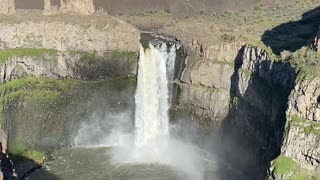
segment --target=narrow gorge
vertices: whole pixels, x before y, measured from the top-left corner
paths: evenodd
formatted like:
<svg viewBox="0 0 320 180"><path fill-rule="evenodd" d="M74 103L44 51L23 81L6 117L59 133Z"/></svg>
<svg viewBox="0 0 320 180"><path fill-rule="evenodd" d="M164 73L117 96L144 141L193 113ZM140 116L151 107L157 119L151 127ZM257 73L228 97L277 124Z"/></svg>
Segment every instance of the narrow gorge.
<svg viewBox="0 0 320 180"><path fill-rule="evenodd" d="M200 1L154 3L152 7L144 1L138 1L130 9L122 2L92 0L66 1L44 0L23 2L19 0L0 0L0 105L1 179L66 179L103 179L118 180L122 179L193 180L231 179L320 180L320 77L319 71L320 3L312 0L304 2L278 1L263 1L244 2L244 8L235 2L214 2Z"/></svg>

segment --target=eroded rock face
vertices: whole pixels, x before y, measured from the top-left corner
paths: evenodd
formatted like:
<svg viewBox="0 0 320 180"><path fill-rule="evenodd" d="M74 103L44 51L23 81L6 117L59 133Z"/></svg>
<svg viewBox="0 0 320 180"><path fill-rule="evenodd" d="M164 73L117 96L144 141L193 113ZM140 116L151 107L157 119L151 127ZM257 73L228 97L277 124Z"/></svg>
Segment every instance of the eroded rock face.
<svg viewBox="0 0 320 180"><path fill-rule="evenodd" d="M286 130L287 132L282 150L285 155L292 158L300 164L309 169L316 170L320 174L319 164L320 166L320 147L319 143L320 139L320 104L319 100L320 94L320 78L318 77L312 79L304 79L298 82L297 83L289 98L287 114L287 125Z"/></svg>
<svg viewBox="0 0 320 180"><path fill-rule="evenodd" d="M265 51L249 46L245 46L239 47L234 44L220 46L207 51L203 50L203 54L198 54L207 58L189 58L187 62L181 78L181 89L180 106L190 111L195 115L206 119L205 126L215 129L221 126L223 133L231 133L238 143L237 147L241 156L239 161L235 162L240 167L245 167L249 168L251 172L256 171L263 171L263 165L267 169L267 165L281 148L282 137L285 124L285 115L287 99L294 83L295 77L295 71L291 68L289 64L278 63L271 60ZM266 163L261 165L261 161ZM226 139L222 141L230 141Z"/></svg>
<svg viewBox="0 0 320 180"><path fill-rule="evenodd" d="M95 7L93 1L94 0L61 0L57 3L58 2L54 3L55 0L45 0L44 3L44 14L47 15L59 14L60 13L65 14L70 13L74 13L82 15L87 15L91 14L95 12ZM59 6L57 5L55 4L59 4Z"/></svg>
<svg viewBox="0 0 320 180"><path fill-rule="evenodd" d="M0 46L2 48L16 48L21 47L55 49L61 51L92 51L103 52L116 50L123 51L132 51L137 52L139 49L139 45L140 35L138 30L129 24L114 19L110 19L110 23L106 23L103 27L99 28L93 25L88 27L77 25L67 24L60 22L24 22L20 24L2 24L0 27L0 37L1 41Z"/></svg>
<svg viewBox="0 0 320 180"><path fill-rule="evenodd" d="M232 64L222 62L203 59L199 61L193 62L193 60L189 58L187 61L187 65L182 74L181 79L182 84L181 91L180 104L183 108L188 109L198 116L199 116L211 119L213 121L205 123L211 128L214 128L214 125L220 124L222 119L226 118L228 114L228 109L230 98L230 85L231 87L230 79L233 73L233 69Z"/></svg>
<svg viewBox="0 0 320 180"><path fill-rule="evenodd" d="M320 146L319 142L320 140L320 136L311 132L309 133L304 130L304 128L298 127L293 125L288 128L288 132L287 132L285 144L282 149L283 149L285 155L292 158L305 168L312 170L317 171L320 173ZM306 126L307 124L306 122L305 124L301 124L301 126Z"/></svg>
<svg viewBox="0 0 320 180"><path fill-rule="evenodd" d="M43 14L46 15L51 15L58 14L59 7L56 5L52 4L52 1L50 0L44 0L44 7Z"/></svg>
<svg viewBox="0 0 320 180"><path fill-rule="evenodd" d="M16 12L15 8L15 4L14 0L0 0L0 13L8 15L13 14Z"/></svg>
<svg viewBox="0 0 320 180"><path fill-rule="evenodd" d="M227 117L229 112L230 93L231 85L231 78L234 72L234 62L241 47L239 43L234 43L225 45L205 47L198 41L194 40L192 43L192 51L201 58L188 57L186 61L186 66L182 74L180 79L183 84L181 90L180 105L184 108L188 109L198 116L213 120L205 123L210 128L216 128L221 125L221 121Z"/></svg>
<svg viewBox="0 0 320 180"><path fill-rule="evenodd" d="M300 82L295 86L294 90L290 96L288 104L289 104L288 111L287 113L289 117L295 116L312 121L316 122L320 122L320 78L318 77L309 81L311 80L304 80Z"/></svg>
<svg viewBox="0 0 320 180"><path fill-rule="evenodd" d="M60 10L63 12L74 12L76 13L85 15L94 13L95 11L95 7L93 1L94 0L61 0L61 6Z"/></svg>
<svg viewBox="0 0 320 180"><path fill-rule="evenodd" d="M200 42L197 40L193 40L191 45L189 45L194 53L200 56L210 60L220 61L233 63L237 56L240 50L245 44L242 42L234 42L225 44L209 45L205 45Z"/></svg>
<svg viewBox="0 0 320 180"><path fill-rule="evenodd" d="M0 84L16 79L28 76L39 77L48 77L58 79L65 79L69 78L87 80L93 80L109 78L114 77L123 77L132 76L136 75L137 61L137 56L133 54L129 56L127 55L120 56L120 55L115 56L110 53L106 53L102 56L98 56L94 59L88 59L88 55L84 54L59 53L54 55L44 55L37 57L15 57L11 58L4 63L0 67Z"/></svg>

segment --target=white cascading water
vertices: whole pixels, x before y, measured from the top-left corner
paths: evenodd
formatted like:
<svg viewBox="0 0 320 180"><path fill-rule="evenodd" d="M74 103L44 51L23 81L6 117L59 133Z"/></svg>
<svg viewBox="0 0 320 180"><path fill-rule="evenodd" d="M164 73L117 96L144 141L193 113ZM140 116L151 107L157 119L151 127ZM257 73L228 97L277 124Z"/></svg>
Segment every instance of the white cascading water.
<svg viewBox="0 0 320 180"><path fill-rule="evenodd" d="M152 44L149 44L149 48L144 49L141 45L140 53L137 88L135 98L135 103L136 107L135 112L135 146L143 146L159 138L166 138L169 134L169 117L168 112L170 105L168 79L173 81L175 58L175 48L170 48L169 53L168 52L166 43L160 43L156 49Z"/></svg>
<svg viewBox="0 0 320 180"><path fill-rule="evenodd" d="M128 134L126 128L122 129L123 123L118 126L115 124L123 121L129 123L129 117L130 113L126 113L122 116L110 116L106 122L111 120L114 127L110 134L104 132L100 129L101 121L98 119L96 124L92 122L83 124L78 133L74 141L75 146L111 146L112 148L110 152L113 163L146 164L154 163L167 165L187 175L184 179L197 180L203 180L203 165L200 157L193 145L174 138L169 136L169 110L172 100L171 96L175 71L176 51L179 47L177 44L168 45L167 43L159 42L150 43L148 48L140 47L140 55L137 82L137 87L135 95L135 119L134 134Z"/></svg>

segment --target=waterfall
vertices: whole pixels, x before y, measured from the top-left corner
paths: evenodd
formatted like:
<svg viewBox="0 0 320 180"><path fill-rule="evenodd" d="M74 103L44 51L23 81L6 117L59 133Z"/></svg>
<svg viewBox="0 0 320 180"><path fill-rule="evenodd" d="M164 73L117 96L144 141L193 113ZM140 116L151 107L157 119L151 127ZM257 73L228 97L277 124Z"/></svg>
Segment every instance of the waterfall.
<svg viewBox="0 0 320 180"><path fill-rule="evenodd" d="M136 146L142 146L154 141L158 138L167 138L169 135L169 117L168 112L171 102L171 97L169 89L172 86L167 83L173 80L174 76L174 67L176 55L174 44L169 49L165 43L154 45L150 43L148 48L144 49L141 45L140 54L137 87L135 97L135 103L136 107L135 112L135 142Z"/></svg>
<svg viewBox="0 0 320 180"><path fill-rule="evenodd" d="M134 139L133 143L128 143L121 147L113 148L112 153L112 161L117 163L144 164L156 163L174 168L184 179L193 180L203 180L204 168L204 164L198 151L192 144L186 143L169 134L169 109L171 104L173 84L172 82L175 77L176 51L180 46L173 43L166 43L158 41L151 41L146 49L140 45L140 55L138 67L137 86L135 94L135 114Z"/></svg>

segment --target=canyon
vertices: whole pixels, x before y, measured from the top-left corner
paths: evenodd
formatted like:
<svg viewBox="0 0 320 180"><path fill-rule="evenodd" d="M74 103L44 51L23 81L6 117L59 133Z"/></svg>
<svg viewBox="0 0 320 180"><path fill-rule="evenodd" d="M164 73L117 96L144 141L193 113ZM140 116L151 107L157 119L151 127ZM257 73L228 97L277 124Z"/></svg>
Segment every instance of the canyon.
<svg viewBox="0 0 320 180"><path fill-rule="evenodd" d="M132 116L133 97L137 79L140 44L144 41L153 41L169 43L179 57L176 62L173 85L170 90L173 94L170 115L181 112L188 116L201 134L201 139L213 146L206 147L206 143L197 142L199 146L209 151L213 151L225 161L221 168L231 166L252 179L320 179L320 93L319 54L318 50L320 28L319 3L308 1L309 12L287 23L272 25L263 32L244 29L247 24L237 27L235 31L223 30L228 25L218 23L227 19L237 18L231 15L218 14L213 25L208 21L216 16L206 15L195 16L201 8L197 8L185 19L173 20L181 15L180 7L192 8L196 6L193 1L186 4L173 6L172 13L174 17L166 22L177 22L162 25L147 29L149 33L143 32L150 22L140 22L140 15L125 16L116 13L131 14L120 3L118 8L104 12L97 1L60 1L44 0L43 9L30 11L14 8L19 2L0 0L1 21L0 26L0 60L1 124L0 139L4 153L17 158L14 162L15 172L20 179L35 169L41 167L52 150L70 146L70 138L84 119L90 119L91 113L96 110L117 112L128 108ZM276 1L263 1L263 6L271 7ZM2 172L5 178L13 178L14 173ZM166 10L165 3L152 8ZM249 15L245 14L245 22L250 24ZM199 1L197 6L201 7L208 2ZM143 40L143 36L150 36L147 40ZM253 26L262 22L254 22ZM281 41L283 37L290 39ZM169 53L166 48L163 53Z"/></svg>

